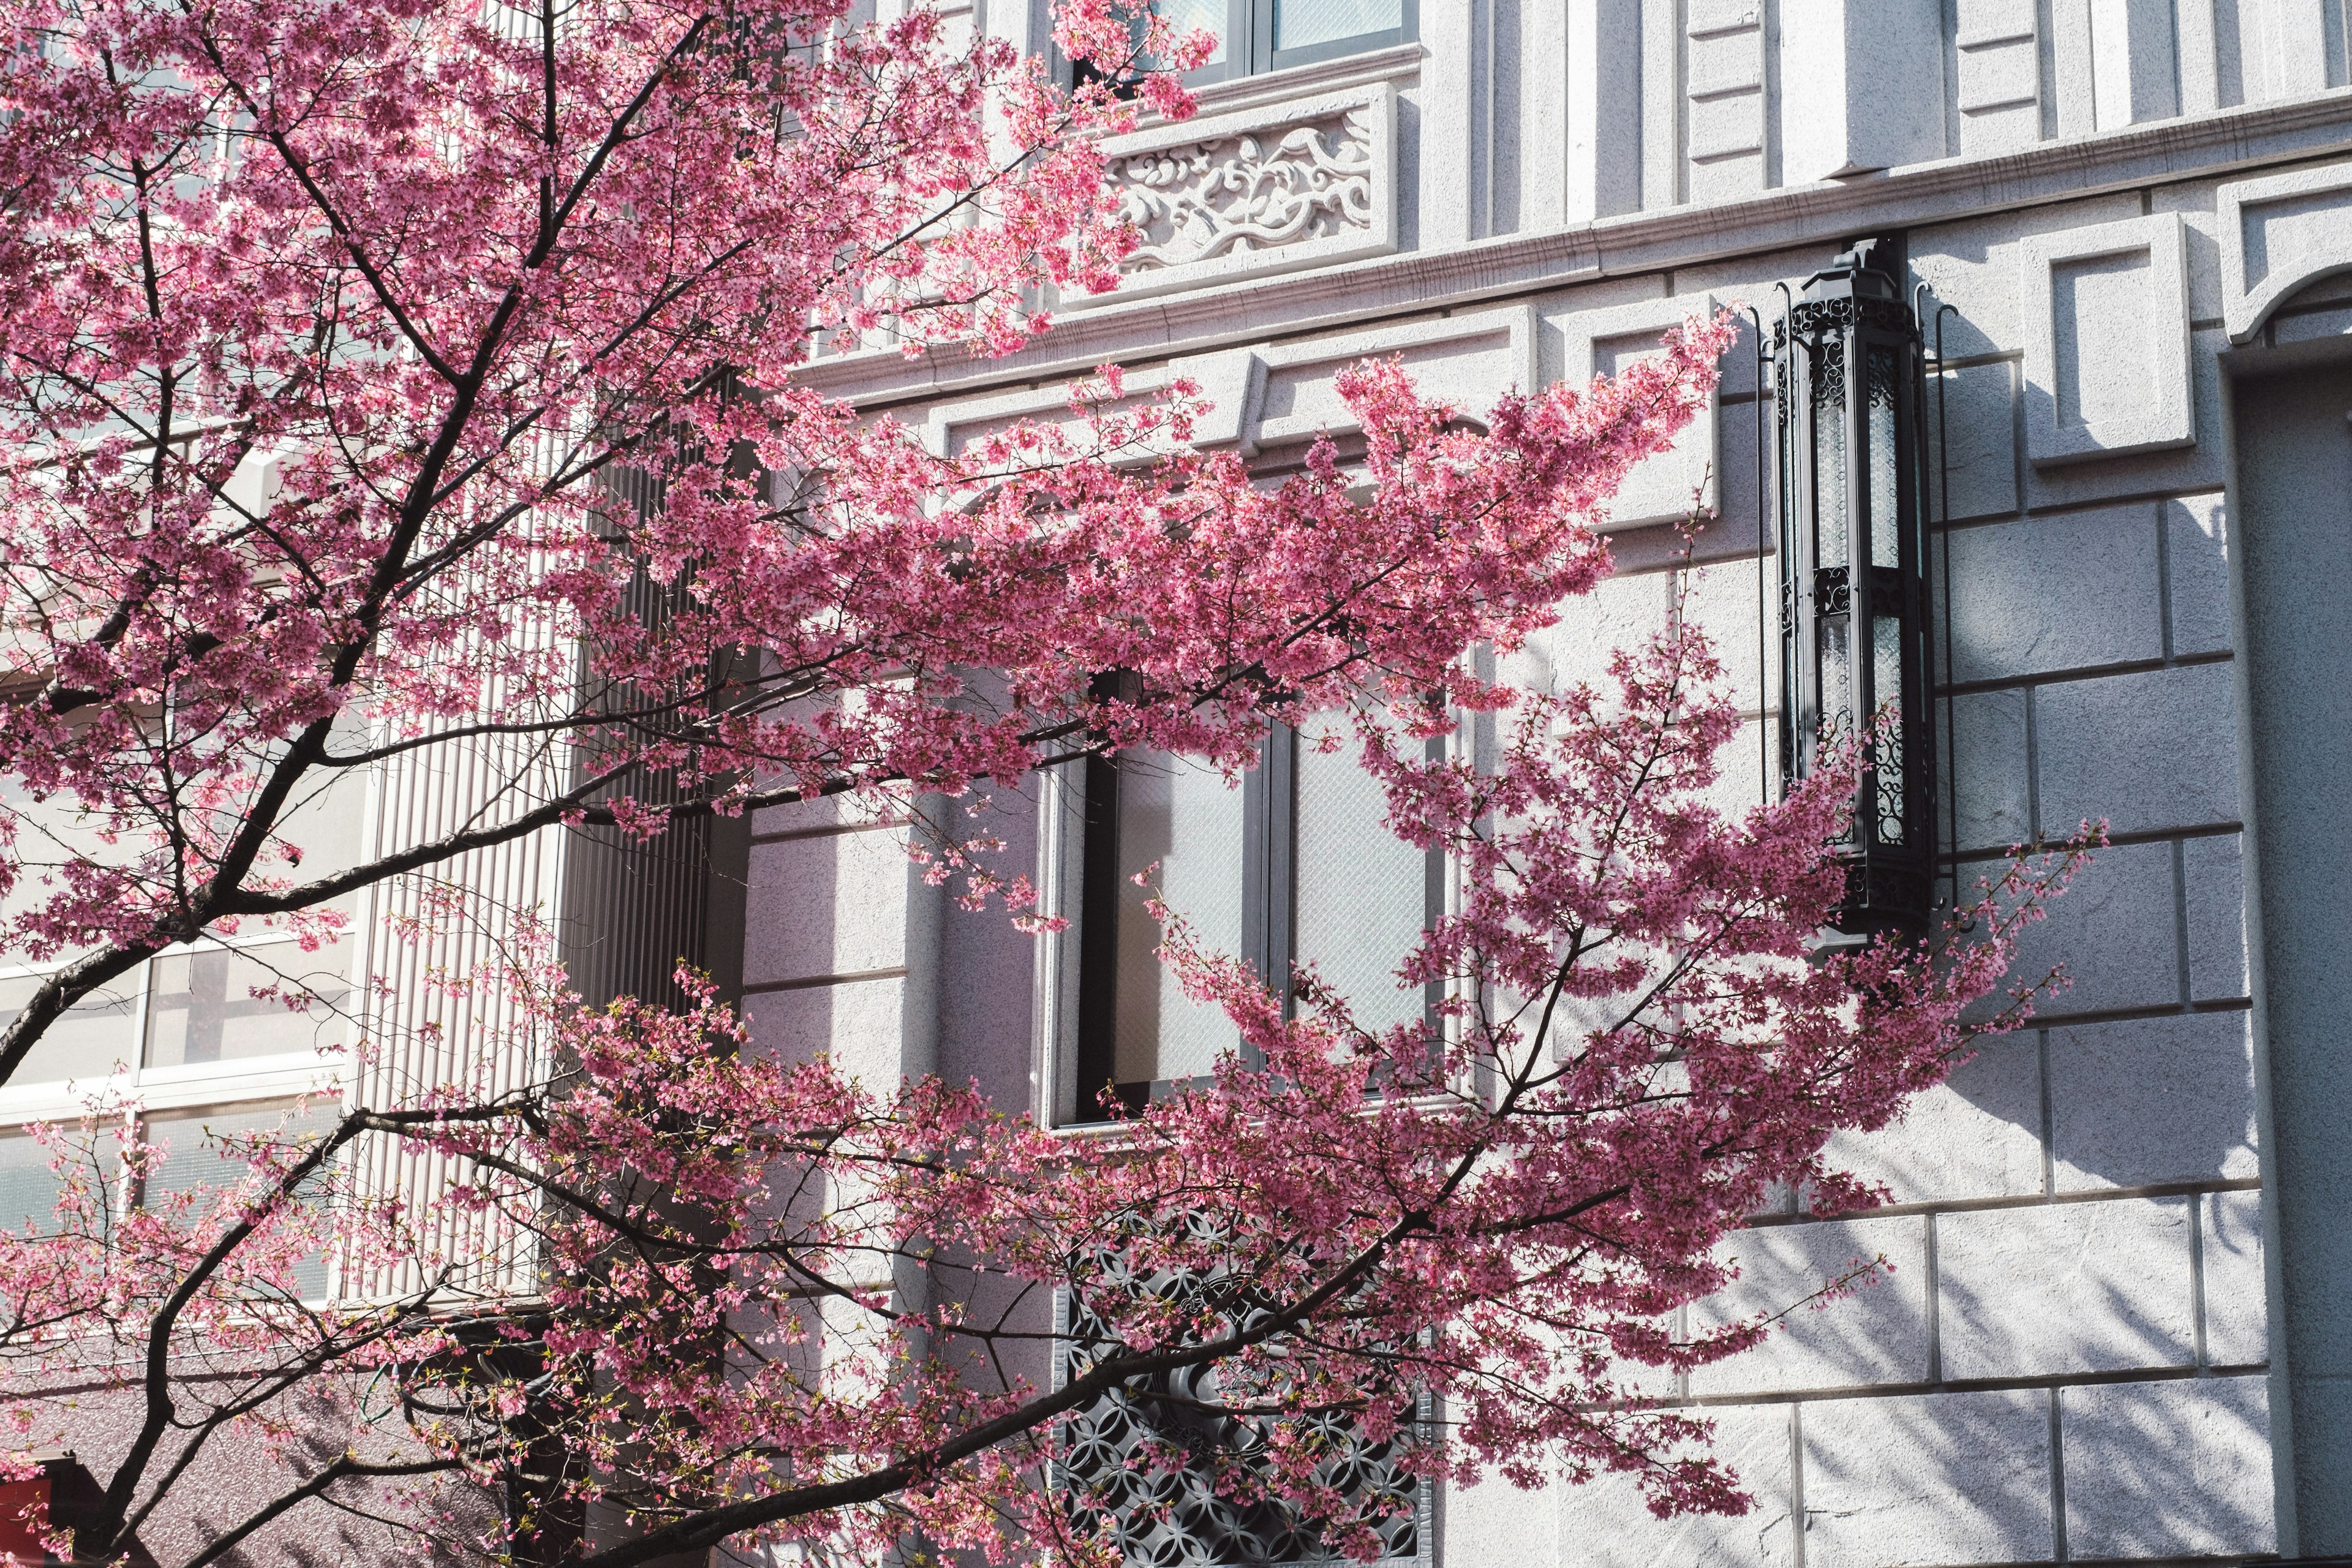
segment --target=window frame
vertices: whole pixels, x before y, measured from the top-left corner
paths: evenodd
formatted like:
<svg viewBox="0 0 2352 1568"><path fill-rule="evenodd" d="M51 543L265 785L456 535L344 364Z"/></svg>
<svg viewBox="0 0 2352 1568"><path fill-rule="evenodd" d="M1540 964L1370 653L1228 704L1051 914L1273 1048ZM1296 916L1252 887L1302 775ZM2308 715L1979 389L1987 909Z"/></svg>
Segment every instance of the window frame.
<svg viewBox="0 0 2352 1568"><path fill-rule="evenodd" d="M1282 0L1224 0L1226 58L1183 75L1186 86L1196 88L1255 77L1418 41L1419 0L1401 0L1401 25L1287 49L1275 47L1276 12Z"/></svg>
<svg viewBox="0 0 2352 1568"><path fill-rule="evenodd" d="M37 1119L49 1107L79 1107L89 1091L102 1084L126 1091L163 1090L167 1098L154 1101L156 1108L285 1097L282 1082L345 1079L346 1059L321 1054L331 1037L339 1034L346 1050L353 1043L360 1023L348 1000L365 995L364 944L355 922L340 938L352 943L352 957L344 976L351 985L341 1021L320 1025L320 1044L306 1049L167 1066L148 1064L156 963L206 952L263 952L280 947L299 951L299 937L282 931L175 944L150 956L138 968L136 983L122 993L131 1018L121 1070L59 1078L25 1080L0 1085L0 1125ZM40 978L67 965L0 964L0 979Z"/></svg>
<svg viewBox="0 0 2352 1568"><path fill-rule="evenodd" d="M1075 1095L1058 1091L1054 1123L1066 1127L1100 1127L1110 1122L1096 1097L1108 1083L1117 1102L1129 1113L1210 1081L1204 1077L1124 1081L1116 1080L1117 939L1122 891L1118 835L1118 760L1098 755L1087 757L1075 812L1079 839L1068 859L1075 866L1076 943L1063 946L1062 957L1076 968L1074 1025L1062 1042L1075 1068ZM1242 950L1237 955L1280 990L1285 1016L1295 1016L1297 794L1297 731L1278 724L1269 733L1257 765L1243 774L1243 841L1237 874L1242 881ZM1447 850L1435 844L1424 852L1423 931L1428 931L1445 914L1451 867ZM1433 979L1423 985L1423 1017L1434 1025L1445 993L1444 982ZM1426 748L1432 762L1446 755L1447 740L1433 737ZM1244 1042L1244 1062L1259 1066L1258 1053Z"/></svg>

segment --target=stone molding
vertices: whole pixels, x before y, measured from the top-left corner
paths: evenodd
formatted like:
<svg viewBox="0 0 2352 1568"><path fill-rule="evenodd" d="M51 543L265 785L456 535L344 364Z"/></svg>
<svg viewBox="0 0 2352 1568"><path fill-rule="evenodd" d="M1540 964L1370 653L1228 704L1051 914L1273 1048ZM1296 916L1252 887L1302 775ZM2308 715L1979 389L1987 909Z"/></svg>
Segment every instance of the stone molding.
<svg viewBox="0 0 2352 1568"><path fill-rule="evenodd" d="M1960 149L1970 155L2005 152L2036 143L2041 135L2041 110L2045 89L2040 57L2041 27L2037 6L2030 0L1958 0L1952 57L1955 79L1953 95Z"/></svg>
<svg viewBox="0 0 2352 1568"><path fill-rule="evenodd" d="M1302 341L1259 344L1181 358L1128 376L1130 395L1156 394L1181 377L1194 382L1212 409L1195 423L1192 446L1207 448L1231 447L1248 457L1265 447L1294 443L1360 427L1328 389L1340 368L1367 358L1411 354L1422 395L1451 402L1465 412L1478 416L1507 389L1533 390L1538 380L1534 306L1523 304ZM1046 385L945 404L930 410L925 427L926 445L942 457L956 449L961 432L999 426L1017 419L1058 418L1069 409L1068 387ZM1268 388L1293 398L1286 407L1269 406Z"/></svg>
<svg viewBox="0 0 2352 1568"><path fill-rule="evenodd" d="M2220 185L2216 194L2224 293L2224 324L2233 344L2249 342L2274 307L2312 282L2352 268L2352 163Z"/></svg>
<svg viewBox="0 0 2352 1568"><path fill-rule="evenodd" d="M2020 300L2023 305L2027 456L2042 466L2186 447L2196 442L2183 226L2179 213L2167 213L2029 237L2020 246Z"/></svg>
<svg viewBox="0 0 2352 1568"><path fill-rule="evenodd" d="M1061 305L1071 310L1389 254L1398 248L1396 95L1388 80L1375 80L1353 88L1130 133L1104 143L1109 182L1122 191L1118 214L1142 232L1143 243L1127 258L1121 289L1108 296L1066 296Z"/></svg>
<svg viewBox="0 0 2352 1568"><path fill-rule="evenodd" d="M1451 350L1457 352L1413 364L1417 387L1424 397L1446 400L1465 414L1481 418L1506 390L1534 391L1538 381L1535 310L1530 303L1258 348L1251 353L1263 369L1255 387L1261 399L1276 380L1294 383L1318 382L1318 370L1331 373L1362 359ZM1242 439L1244 451L1360 428L1343 407L1268 415L1263 401L1247 414ZM1502 375L1493 375L1486 362L1499 358ZM1493 349L1481 353L1479 343L1493 343Z"/></svg>
<svg viewBox="0 0 2352 1568"><path fill-rule="evenodd" d="M2244 168L2352 153L2352 89L2327 92L2034 147L1996 157L1960 157L1860 179L1775 190L1741 202L1674 207L1431 250L1379 257L1176 298L1140 299L1122 290L1065 320L1034 347L1000 362L978 358L961 347L934 348L911 360L895 350L871 350L815 360L794 378L826 394L881 403L1056 374L1081 374L1106 361L1196 352L1285 330L1327 329L1373 317L1698 265L1795 247L1833 247L1822 237L1918 226Z"/></svg>

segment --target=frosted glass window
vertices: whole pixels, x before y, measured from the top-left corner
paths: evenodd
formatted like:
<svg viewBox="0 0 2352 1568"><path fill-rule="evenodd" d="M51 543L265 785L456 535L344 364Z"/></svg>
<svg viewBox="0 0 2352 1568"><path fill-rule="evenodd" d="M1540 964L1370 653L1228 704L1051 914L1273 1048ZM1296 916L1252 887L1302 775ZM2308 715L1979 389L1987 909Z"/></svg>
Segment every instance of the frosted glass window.
<svg viewBox="0 0 2352 1568"><path fill-rule="evenodd" d="M1197 30L1205 29L1216 35L1217 44L1205 63L1211 65L1223 62L1227 58L1227 0L1155 0L1154 12L1169 25L1172 34L1179 37Z"/></svg>
<svg viewBox="0 0 2352 1568"><path fill-rule="evenodd" d="M1275 46L1280 51L1334 42L1365 34L1401 28L1403 22L1403 0L1276 0L1274 14Z"/></svg>
<svg viewBox="0 0 2352 1568"><path fill-rule="evenodd" d="M1340 751L1327 754L1317 749L1315 729L1300 734L1296 753L1296 812L1294 939L1297 963L1313 963L1320 977L1348 1001L1359 1024L1373 1031L1423 1016L1423 988L1401 986L1396 971L1422 936L1426 917L1428 854L1401 840L1383 825L1388 799L1379 781L1361 767L1353 737L1344 738Z"/></svg>
<svg viewBox="0 0 2352 1568"><path fill-rule="evenodd" d="M1129 879L1157 863L1154 881L1171 908L1183 916L1204 951L1238 955L1243 946L1244 790L1204 763L1158 752L1139 751L1119 759L1118 792L1118 893L1112 1065L1115 1082L1130 1083L1181 1079L1206 1074L1236 1037L1230 1019L1220 1007L1192 1004L1156 955L1161 931L1144 906L1151 893Z"/></svg>
<svg viewBox="0 0 2352 1568"><path fill-rule="evenodd" d="M109 1076L118 1066L130 1067L138 1050L136 1009L128 977L80 1001L50 1025L7 1081L16 1086L68 1079L86 1080ZM22 975L0 979L0 1029L11 1023L40 985L44 976Z"/></svg>
<svg viewBox="0 0 2352 1568"><path fill-rule="evenodd" d="M341 1040L342 1009L350 997L348 942L339 941L305 953L297 942L274 943L257 948L201 950L156 959L150 991L146 1066L170 1067L316 1050ZM277 998L257 997L253 993L275 987L281 994ZM289 1001L307 994L309 1005L295 1011Z"/></svg>
<svg viewBox="0 0 2352 1568"><path fill-rule="evenodd" d="M1816 545L1817 565L1827 568L1849 565L1846 429L1842 404L1843 380L1827 374L1815 385L1815 432Z"/></svg>
<svg viewBox="0 0 2352 1568"><path fill-rule="evenodd" d="M167 1152L142 1182L142 1195L148 1203L205 1182L218 1191L245 1182L251 1168L238 1152L224 1147L220 1139L269 1132L291 1139L325 1134L341 1119L341 1102L331 1099L311 1100L305 1114L297 1116L291 1103L152 1112L142 1119L145 1141L167 1146ZM322 1252L303 1260L296 1268L295 1280L304 1299L323 1297L327 1282L326 1258Z"/></svg>
<svg viewBox="0 0 2352 1568"><path fill-rule="evenodd" d="M60 1186L58 1175L49 1168L50 1151L28 1134L18 1131L0 1137L0 1227L20 1234L29 1221L46 1234L56 1229L55 1204Z"/></svg>

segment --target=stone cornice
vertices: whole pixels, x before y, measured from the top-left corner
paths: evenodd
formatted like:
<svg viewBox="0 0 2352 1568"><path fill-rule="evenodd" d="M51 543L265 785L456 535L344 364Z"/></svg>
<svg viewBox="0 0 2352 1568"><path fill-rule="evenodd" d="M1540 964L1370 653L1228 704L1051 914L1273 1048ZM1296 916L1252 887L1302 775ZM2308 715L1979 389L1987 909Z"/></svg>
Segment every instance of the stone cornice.
<svg viewBox="0 0 2352 1568"><path fill-rule="evenodd" d="M2352 151L2352 88L2041 145L1990 159L1949 159L1867 176L1773 191L1737 203L1685 206L1427 251L1412 251L1172 296L1103 305L1064 318L1029 351L994 362L955 349L934 350L911 361L893 351L865 352L817 361L795 375L803 385L875 405L1087 371L1107 361L1138 362L1411 311L1435 310L1539 289L1758 255L1869 232L1912 227L2145 185L2224 174Z"/></svg>

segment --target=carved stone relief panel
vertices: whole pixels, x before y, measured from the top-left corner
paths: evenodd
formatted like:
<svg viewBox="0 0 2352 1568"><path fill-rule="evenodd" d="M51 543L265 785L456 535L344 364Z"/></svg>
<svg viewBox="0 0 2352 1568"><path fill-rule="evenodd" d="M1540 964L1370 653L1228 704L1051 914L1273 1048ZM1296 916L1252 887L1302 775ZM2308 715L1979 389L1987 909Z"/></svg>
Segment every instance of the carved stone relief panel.
<svg viewBox="0 0 2352 1568"><path fill-rule="evenodd" d="M1069 295L1061 301L1065 310L1389 253L1397 247L1396 109L1392 85L1378 81L1306 100L1295 100L1132 133L1105 143L1110 182L1120 190L1120 215L1139 229L1142 244L1126 261L1121 289L1101 296Z"/></svg>
<svg viewBox="0 0 2352 1568"><path fill-rule="evenodd" d="M2232 342L2248 342L2275 306L2305 285L2330 273L2352 269L2352 164L2339 164L2221 185L2216 192L2224 289L2224 322Z"/></svg>
<svg viewBox="0 0 2352 1568"><path fill-rule="evenodd" d="M1645 459L1630 473L1611 507L1611 527L1623 529L1679 521L1690 514L1695 500L1703 508L1716 508L1719 496L1718 398L1713 395L1669 449ZM1713 295L1701 292L1580 313L1564 320L1566 379L1582 384L1597 374L1616 374L1640 359L1657 353L1663 332L1692 316L1711 314L1717 302Z"/></svg>
<svg viewBox="0 0 2352 1568"><path fill-rule="evenodd" d="M2161 214L2028 238L2021 246L2020 292L2025 329L2025 426L2029 459L2044 466L2194 445L2196 439L2183 233L2178 214Z"/></svg>

